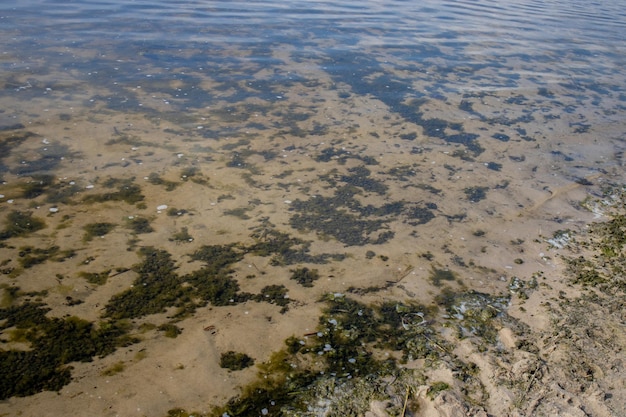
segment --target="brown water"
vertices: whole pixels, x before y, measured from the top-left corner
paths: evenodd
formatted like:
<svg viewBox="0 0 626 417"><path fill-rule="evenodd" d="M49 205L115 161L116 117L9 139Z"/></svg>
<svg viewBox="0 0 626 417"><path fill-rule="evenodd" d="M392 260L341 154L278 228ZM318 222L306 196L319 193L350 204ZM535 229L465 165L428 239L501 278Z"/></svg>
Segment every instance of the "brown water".
<svg viewBox="0 0 626 417"><path fill-rule="evenodd" d="M584 223L593 216L578 207L575 199L598 193L601 185L624 182L626 79L626 17L619 1L592 4L575 0L554 2L343 1L337 2L52 1L36 0L0 5L0 219L8 231L11 212L30 213L47 224L34 233L6 238L0 247L1 284L27 291L48 291L38 298L52 308L52 316L74 315L97 323L111 297L132 285L130 273L110 276L105 285L88 284L79 273L129 268L140 261L137 249L150 246L170 252L183 275L198 268L188 256L203 245L252 245L262 232L281 232L311 243L306 257L278 263L257 254L237 262L230 273L242 290L256 295L267 285L283 285L298 303L281 316L278 306L250 303L196 312L195 326L223 322L216 350L234 349L248 352L261 362L290 335L314 328L320 295L355 288L381 287L402 278L402 292L379 297L410 297L426 303L439 291L430 278L432 268L455 271L467 287L491 293L503 292L511 276L527 274L545 261L543 254L525 251L523 244ZM45 249L55 246L74 253L62 262L51 260L27 267L20 263L25 247ZM288 278L293 269L306 266L321 271L313 288L304 288ZM219 402L230 396L240 380L232 378L203 397ZM114 223L115 229L91 240L84 239L86 224ZM131 187L131 194L144 197L126 202L102 195ZM153 231L133 229L130 220L147 219ZM242 324L242 310L258 310L252 324ZM158 325L169 320L158 315L145 319ZM184 405L173 392L169 405ZM215 358L197 360L209 367ZM83 367L81 376L97 372ZM89 204L89 197L106 201Z"/></svg>

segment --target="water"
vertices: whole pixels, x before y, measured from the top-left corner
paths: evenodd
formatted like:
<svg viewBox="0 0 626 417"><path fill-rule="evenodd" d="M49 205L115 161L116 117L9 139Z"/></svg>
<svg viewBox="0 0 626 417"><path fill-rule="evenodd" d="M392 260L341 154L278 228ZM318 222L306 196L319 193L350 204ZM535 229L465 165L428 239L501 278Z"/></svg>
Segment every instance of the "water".
<svg viewBox="0 0 626 417"><path fill-rule="evenodd" d="M48 291L43 298L56 316L75 315L96 323L112 296L134 285L132 274L111 274L106 285L86 284L83 273L129 268L141 261L140 246L170 251L184 275L200 266L188 257L203 245L250 245L261 237L283 232L310 244L297 257L250 255L234 263L230 273L242 290L256 295L268 285L283 285L299 304L281 316L276 306L249 301L244 308L257 312L243 317L234 300L228 314L200 307L185 328L223 327L210 348L217 353L227 348L244 351L263 362L291 334L315 328L320 295L358 288L385 288L390 280L403 280L400 289L379 296L431 302L436 291L431 271L453 269L468 288L491 293L502 292L511 276L528 276L536 266L550 264L532 243L563 229L581 227L593 216L576 203L612 183L624 183L626 76L626 13L620 1L391 1L75 1L27 0L15 4L0 3L0 213L6 232L8 215L16 210L45 220L45 230L3 238L1 283L28 291ZM50 259L26 268L19 260L25 249L55 247L75 252L61 263ZM194 398L206 397L201 379L188 368L176 378L201 381L184 395L161 385L165 400L192 407ZM289 279L290 271L304 265L319 269L321 278L305 289ZM211 395L215 403L229 397L241 380L225 378ZM85 239L85 232L94 221L116 225L99 239ZM169 349L151 346L153 360L166 360ZM162 415L166 405L152 400L143 405ZM132 186L139 199L110 194ZM217 366L194 355L194 366ZM160 326L168 317L140 317ZM131 220L146 219L153 231L138 226ZM198 343L190 329L180 335ZM126 388L144 392L130 379ZM116 403L119 411L130 404Z"/></svg>

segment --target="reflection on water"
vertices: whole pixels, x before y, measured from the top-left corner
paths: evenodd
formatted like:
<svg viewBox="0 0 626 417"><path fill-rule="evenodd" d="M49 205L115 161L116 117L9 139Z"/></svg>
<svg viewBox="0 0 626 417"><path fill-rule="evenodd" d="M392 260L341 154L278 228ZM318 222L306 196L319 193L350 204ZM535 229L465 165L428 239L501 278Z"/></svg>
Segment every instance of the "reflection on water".
<svg viewBox="0 0 626 417"><path fill-rule="evenodd" d="M298 300L302 309L322 294L354 288L389 288L389 278L404 280L401 294L428 303L439 282L428 277L431 272L455 269L475 290L499 292L510 275L525 273L523 241L579 224L586 216L566 201L575 193L598 192L598 185L623 181L624 111L626 100L626 14L618 1L589 2L403 1L278 2L266 1L75 1L32 0L0 5L0 157L3 285L20 287L24 292L48 291L43 298L57 316L75 315L94 322L119 308L112 300L134 281L124 273L146 256L144 246L171 253L188 286L199 285L196 264L207 245L224 245L222 272L235 280L234 299L209 298L214 305L269 299L285 308L284 295ZM307 264L323 277L302 289L288 275ZM261 361L280 346L247 331L246 342L258 346L256 357ZM199 309L205 306L173 297L162 306ZM286 339L295 330L281 322L275 341ZM230 381L215 396L228 397L236 382ZM217 313L201 310L212 321Z"/></svg>

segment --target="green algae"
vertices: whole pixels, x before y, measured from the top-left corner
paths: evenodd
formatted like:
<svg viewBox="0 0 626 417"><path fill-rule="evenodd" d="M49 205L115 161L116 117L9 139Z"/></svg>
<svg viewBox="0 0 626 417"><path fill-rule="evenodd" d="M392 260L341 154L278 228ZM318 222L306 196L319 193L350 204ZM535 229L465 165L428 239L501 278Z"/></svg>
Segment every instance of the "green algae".
<svg viewBox="0 0 626 417"><path fill-rule="evenodd" d="M0 309L0 331L14 327L20 331L21 338L30 345L30 350L0 350L0 372L3 376L0 382L0 398L4 399L14 396L28 396L44 390L58 390L71 381L71 370L70 363L76 361L87 362L98 356L105 356L113 352L118 347L134 343L137 341L127 335L127 330L122 323L102 322L97 326L92 323L77 317L52 318L45 316L49 309L40 303L15 300L10 307Z"/></svg>
<svg viewBox="0 0 626 417"><path fill-rule="evenodd" d="M313 283L320 278L319 273L317 269L310 269L306 267L298 268L294 270L291 270L292 274L289 279L295 280L301 285L305 287L313 287Z"/></svg>
<svg viewBox="0 0 626 417"><path fill-rule="evenodd" d="M45 228L46 226L45 222L41 219L32 215L32 212L26 212L14 210L8 214L5 220L5 229L0 232L0 240L6 240L10 238L26 236L30 234Z"/></svg>
<svg viewBox="0 0 626 417"><path fill-rule="evenodd" d="M286 233L276 230L272 224L264 220L259 227L255 228L251 236L255 239L255 243L246 249L256 255L266 257L271 256L270 264L274 266L285 265L291 265L300 263L323 264L333 261L342 261L347 255L336 253L337 254L325 253L314 255L310 253L311 241L307 241L293 237Z"/></svg>
<svg viewBox="0 0 626 417"><path fill-rule="evenodd" d="M378 305L367 305L339 294L332 294L324 299L327 306L319 320L317 332L305 338L291 337L287 339L285 349L274 353L268 361L259 365L258 381L244 388L242 394L229 400L225 405L214 409L210 416L251 416L260 415L281 416L298 415L326 403L332 408L329 415L353 416L362 415L369 407L370 401L384 397L385 387L389 388L388 377L404 390L407 376L414 378L414 374L401 369L392 357L379 358L374 352L380 349L403 352L403 360L422 358L438 360L443 342L424 318L433 312L420 305L389 302ZM417 349L410 341L417 341L422 349Z"/></svg>
<svg viewBox="0 0 626 417"><path fill-rule="evenodd" d="M35 248L31 246L24 246L26 247L21 247L18 253L19 258L18 261L22 267L26 269L36 265L41 264L49 260L52 260L58 262L63 262L68 259L74 257L77 253L73 250L62 250L57 246L53 246L46 248Z"/></svg>
<svg viewBox="0 0 626 417"><path fill-rule="evenodd" d="M220 367L223 368L228 369L232 371L236 371L244 369L254 365L254 359L244 353L237 352L231 351L220 354Z"/></svg>
<svg viewBox="0 0 626 417"><path fill-rule="evenodd" d="M84 226L83 229L85 233L83 237L83 241L86 242L91 241L95 237L102 237L114 230L116 226L115 224L107 222L97 222L95 223L90 223Z"/></svg>
<svg viewBox="0 0 626 417"><path fill-rule="evenodd" d="M171 238L168 239L169 241L187 243L193 241L193 237L189 234L188 229L187 227L182 227L180 231L173 234Z"/></svg>
<svg viewBox="0 0 626 417"><path fill-rule="evenodd" d="M54 176L47 174L43 174L39 175L32 175L31 180L25 183L21 184L22 191L21 196L22 198L31 199L35 198L45 193L50 186L54 184L55 180Z"/></svg>
<svg viewBox="0 0 626 417"><path fill-rule="evenodd" d="M493 296L475 291L463 292L454 292L446 287L440 294L436 296L436 302L445 309L449 320L449 324L455 327L457 331L457 337L461 338L472 337L477 337L490 344L495 344L497 337L497 333L501 325L500 319L506 316L505 311L509 301L509 296Z"/></svg>
<svg viewBox="0 0 626 417"><path fill-rule="evenodd" d="M85 279L88 283L98 285L104 285L107 281L110 275L111 269L100 272L86 272L82 271L77 274L81 277Z"/></svg>
<svg viewBox="0 0 626 417"><path fill-rule="evenodd" d="M153 232L154 228L150 225L150 221L146 218L142 217L135 217L127 219L126 223L126 227L130 229L137 234L145 234Z"/></svg>
<svg viewBox="0 0 626 417"><path fill-rule="evenodd" d="M389 221L381 218L368 219L358 214L352 214L351 211L362 211L365 215L365 210L371 210L371 208L364 209L355 197L359 191L350 185L338 188L333 197L316 196L306 201L298 200L291 203L292 210L299 212L290 217L290 225L295 229L303 232L315 231L322 236L331 236L349 246L361 246L369 243L376 244L385 243L393 237L393 232L388 231L375 234Z"/></svg>
<svg viewBox="0 0 626 417"><path fill-rule="evenodd" d="M456 274L452 271L448 269L441 269L434 267L436 266L431 266L430 279L433 284L438 287L442 286L443 281L455 281L457 278ZM432 259L432 256L429 258Z"/></svg>
<svg viewBox="0 0 626 417"><path fill-rule="evenodd" d="M489 188L487 187L475 186L473 187L468 187L464 189L464 192L468 200L472 202L477 202L482 200L486 198L486 192L487 192Z"/></svg>
<svg viewBox="0 0 626 417"><path fill-rule="evenodd" d="M177 182L170 181L164 179L156 173L150 173L148 176L148 181L150 184L163 186L166 190L167 191L172 191L180 184Z"/></svg>
<svg viewBox="0 0 626 417"><path fill-rule="evenodd" d="M450 389L450 385L447 383L442 381L438 381L433 383L429 386L429 387L427 391L427 395L431 400L435 398L441 391L444 391Z"/></svg>
<svg viewBox="0 0 626 417"><path fill-rule="evenodd" d="M126 365L123 361L119 361L112 365L107 368L101 372L101 375L106 376L112 376L122 372L126 369Z"/></svg>
<svg viewBox="0 0 626 417"><path fill-rule="evenodd" d="M252 209L249 207L239 207L241 208L236 208L232 209L224 210L224 215L227 215L236 217L243 220L247 220L251 218L251 217L246 213Z"/></svg>
<svg viewBox="0 0 626 417"><path fill-rule="evenodd" d="M136 204L142 202L145 198L141 191L141 187L139 185L132 183L133 179L123 179L110 178L103 183L104 187L109 188L118 187L116 191L86 195L82 201L85 203L100 203L112 201L122 201L128 204Z"/></svg>
<svg viewBox="0 0 626 417"><path fill-rule="evenodd" d="M166 323L159 325L157 328L158 330L164 333L165 337L171 338L175 338L180 334L182 333L182 329L172 323Z"/></svg>

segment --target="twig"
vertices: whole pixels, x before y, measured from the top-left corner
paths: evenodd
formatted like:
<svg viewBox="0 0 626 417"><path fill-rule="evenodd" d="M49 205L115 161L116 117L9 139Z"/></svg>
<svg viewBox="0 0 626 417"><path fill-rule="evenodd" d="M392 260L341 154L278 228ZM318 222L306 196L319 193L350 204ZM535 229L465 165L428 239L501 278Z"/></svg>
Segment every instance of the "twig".
<svg viewBox="0 0 626 417"><path fill-rule="evenodd" d="M410 387L411 386L407 385L406 393L403 407L401 415L401 417L405 417L406 413L407 403L408 405L408 400L410 392Z"/></svg>

